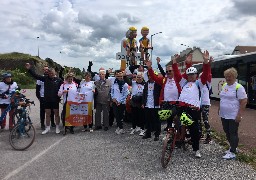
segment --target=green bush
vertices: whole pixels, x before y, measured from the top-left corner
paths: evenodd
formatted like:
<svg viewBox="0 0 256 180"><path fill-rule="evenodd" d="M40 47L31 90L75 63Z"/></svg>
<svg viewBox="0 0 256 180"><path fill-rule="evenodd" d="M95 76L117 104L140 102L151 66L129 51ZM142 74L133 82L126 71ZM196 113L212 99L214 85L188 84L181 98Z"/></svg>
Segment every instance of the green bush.
<svg viewBox="0 0 256 180"><path fill-rule="evenodd" d="M24 72L21 71L23 70L17 69L13 70L4 71L6 70L0 70L1 75L2 74L6 72L10 72L12 75L12 79L17 83L20 88L24 89L28 89L35 88L36 84L36 80L29 75L26 71Z"/></svg>

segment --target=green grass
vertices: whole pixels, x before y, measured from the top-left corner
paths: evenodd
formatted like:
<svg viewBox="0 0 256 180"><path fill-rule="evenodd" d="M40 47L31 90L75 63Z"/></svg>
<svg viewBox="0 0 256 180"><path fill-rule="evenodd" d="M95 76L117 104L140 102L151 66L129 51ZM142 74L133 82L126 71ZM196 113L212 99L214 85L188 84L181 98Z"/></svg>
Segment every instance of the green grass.
<svg viewBox="0 0 256 180"><path fill-rule="evenodd" d="M0 54L0 60L7 60L11 59L22 60L26 60L30 59L41 60L40 58L36 56L32 56L28 54L21 53L15 52L10 53Z"/></svg>
<svg viewBox="0 0 256 180"><path fill-rule="evenodd" d="M236 158L238 161L246 163L250 165L256 170L256 148L248 149L244 148L244 146L243 144L239 144L238 149L239 149L239 153L238 153ZM212 136L216 141L217 142L227 150L228 150L229 146L229 143L227 142L225 134L221 133L216 133L218 132L214 131L212 132Z"/></svg>

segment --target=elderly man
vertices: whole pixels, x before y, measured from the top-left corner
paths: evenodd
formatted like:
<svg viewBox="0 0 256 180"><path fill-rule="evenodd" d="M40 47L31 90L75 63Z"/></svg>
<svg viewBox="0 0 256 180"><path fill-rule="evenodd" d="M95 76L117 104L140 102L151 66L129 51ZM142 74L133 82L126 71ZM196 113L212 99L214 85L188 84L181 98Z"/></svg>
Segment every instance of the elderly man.
<svg viewBox="0 0 256 180"><path fill-rule="evenodd" d="M102 129L101 122L101 113L103 110L103 120L104 130L107 131L109 127L109 119L110 93L112 83L110 80L105 78L106 74L106 72L104 68L100 68L99 71L99 80L95 81L96 93L95 99L96 107L95 126L95 130L97 130Z"/></svg>

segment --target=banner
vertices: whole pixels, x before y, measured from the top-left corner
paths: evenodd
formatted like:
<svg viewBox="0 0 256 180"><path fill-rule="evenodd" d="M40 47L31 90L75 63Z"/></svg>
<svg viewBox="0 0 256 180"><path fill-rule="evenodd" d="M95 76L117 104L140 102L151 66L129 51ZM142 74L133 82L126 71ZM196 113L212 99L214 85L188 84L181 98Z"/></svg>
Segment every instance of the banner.
<svg viewBox="0 0 256 180"><path fill-rule="evenodd" d="M66 105L65 122L65 126L79 126L88 125L92 123L92 109L93 101L92 103L93 97L93 92L91 92L82 94L80 93L76 95L78 96L74 96L67 101Z"/></svg>

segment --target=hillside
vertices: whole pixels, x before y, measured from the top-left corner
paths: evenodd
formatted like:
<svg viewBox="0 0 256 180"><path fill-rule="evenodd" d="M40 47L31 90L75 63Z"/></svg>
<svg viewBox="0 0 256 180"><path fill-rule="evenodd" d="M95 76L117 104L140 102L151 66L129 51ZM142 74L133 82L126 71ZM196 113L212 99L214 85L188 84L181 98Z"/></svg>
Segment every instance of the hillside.
<svg viewBox="0 0 256 180"><path fill-rule="evenodd" d="M40 74L44 74L42 70L45 65L49 65L48 66L56 69L57 73L62 68L61 65L55 62L51 59L47 58L44 60L36 56L32 56L28 54L26 54L15 52L10 53L0 54L0 75L4 72L11 72L13 75L13 80L17 82L20 87L25 88L33 88L35 87L35 83L36 81L31 76L27 74L27 70L25 68L25 63L29 63L34 66L36 73ZM67 68L68 70L68 67L64 67Z"/></svg>
<svg viewBox="0 0 256 180"><path fill-rule="evenodd" d="M36 72L41 74L42 72L42 68L46 65L59 69L61 68L61 66L49 58L45 59L47 60L40 59L40 58L36 56L32 56L28 54L18 53L19 52L14 52L12 53L0 54L0 69L3 70L12 70L19 69L22 71L26 70L25 69L24 67L26 63L30 63L30 64L34 65Z"/></svg>

